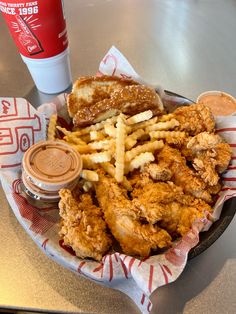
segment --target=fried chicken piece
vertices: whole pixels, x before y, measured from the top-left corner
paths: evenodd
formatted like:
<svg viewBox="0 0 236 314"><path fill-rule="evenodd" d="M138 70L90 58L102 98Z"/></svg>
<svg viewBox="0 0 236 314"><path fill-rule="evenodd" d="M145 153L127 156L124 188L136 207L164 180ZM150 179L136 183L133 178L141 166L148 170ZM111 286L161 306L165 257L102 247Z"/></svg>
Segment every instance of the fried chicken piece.
<svg viewBox="0 0 236 314"><path fill-rule="evenodd" d="M168 231L172 235L176 234L182 236L184 236L191 228L193 223L197 218L201 218L205 217L205 212L213 212L210 206L202 200L195 198L196 202L192 201L189 205L184 205L179 202L172 202L167 208L160 223L160 226ZM183 199L187 196L185 195Z"/></svg>
<svg viewBox="0 0 236 314"><path fill-rule="evenodd" d="M160 166L160 165L153 163L152 163L145 166L144 167L142 171L144 173L148 173L151 178L155 181L167 181L171 179L172 174L171 170L166 167L166 168Z"/></svg>
<svg viewBox="0 0 236 314"><path fill-rule="evenodd" d="M186 232L188 232L196 218L200 218L204 217L208 214L206 213L212 213L214 209L210 206L204 201L200 199L196 198L191 195L186 195L185 193L184 197L180 196L180 198L177 194L177 199L178 203L182 205L182 210L179 222L177 231L183 236Z"/></svg>
<svg viewBox="0 0 236 314"><path fill-rule="evenodd" d="M177 185L183 188L184 192L192 195L197 198L203 199L208 203L212 201L210 193L206 189L206 183L199 177L194 172L194 171L187 166L185 158L181 154L179 150L172 148L167 145L166 144L157 157L159 162L159 166L161 167L170 169L172 173L172 177L171 180Z"/></svg>
<svg viewBox="0 0 236 314"><path fill-rule="evenodd" d="M209 108L201 104L195 104L193 105L180 107L175 110L173 114L175 119L179 121L180 124L178 128L179 130L187 132L190 135L195 135L201 132L208 131L210 132L214 130L215 125L215 121L213 116Z"/></svg>
<svg viewBox="0 0 236 314"><path fill-rule="evenodd" d="M142 187L135 187L131 194L133 199L132 202L135 206L139 217L143 219L145 218L149 223L154 224L163 218L163 214L166 210L166 204L172 203L176 198L176 194L183 195L183 191L182 188L175 185L171 182L166 183L162 182L158 182L156 183L149 183Z"/></svg>
<svg viewBox="0 0 236 314"><path fill-rule="evenodd" d="M228 143L225 142L223 138L216 134L211 134L207 132L204 132L199 134L194 137L188 142L187 147L191 150L193 157L200 158L204 157L212 160L217 172L221 173L226 170L229 164L232 154L232 150Z"/></svg>
<svg viewBox="0 0 236 314"><path fill-rule="evenodd" d="M171 246L171 237L168 232L156 226L149 224L142 224L138 217L136 208L128 198L124 189L118 186L118 185L113 178L105 176L103 173L99 173L99 180L95 185L96 193L98 202L104 213L105 219L113 235L120 244L124 253L130 255L149 256L151 251L160 248Z"/></svg>
<svg viewBox="0 0 236 314"><path fill-rule="evenodd" d="M137 188L133 190L132 194L133 198L132 203L136 206L139 216L144 219L145 218L149 223L154 224L158 222L160 226L168 231L172 235L183 235L190 230L192 224L195 219L204 217L206 211L211 212L212 210L210 206L202 200L194 198L193 196L184 194L182 189L171 182L166 183L162 182L152 183L145 186L141 189Z"/></svg>
<svg viewBox="0 0 236 314"><path fill-rule="evenodd" d="M205 183L206 183L210 186L213 186L217 184L219 180L219 176L215 169L216 165L216 160L213 158L209 157L204 154L199 154L199 156L193 160L193 166Z"/></svg>
<svg viewBox="0 0 236 314"><path fill-rule="evenodd" d="M221 185L219 181L216 185L210 186L208 184L207 189L207 190L210 194L215 195L219 193L221 189Z"/></svg>
<svg viewBox="0 0 236 314"><path fill-rule="evenodd" d="M106 224L102 217L103 215L101 209L93 205L93 204L90 194L84 194L80 196L80 200L76 200L72 195L71 191L67 189L62 189L59 193L61 199L59 203L59 213L61 217L61 229L59 234L63 238L64 244L70 246L75 252L78 257L84 258L89 257L99 261L101 260L103 255L108 251L112 243L110 235L106 231Z"/></svg>
<svg viewBox="0 0 236 314"><path fill-rule="evenodd" d="M215 147L216 155L215 159L216 161L216 168L217 172L221 173L225 171L227 168L230 162L232 155L232 150L228 143L220 143Z"/></svg>
<svg viewBox="0 0 236 314"><path fill-rule="evenodd" d="M229 145L223 142L223 139L219 135L206 132L203 132L190 139L186 147L191 151L192 155L192 159L193 166L197 171L201 177L209 186L213 186L217 184L219 180L219 173L223 172L229 164L231 157L232 151Z"/></svg>
<svg viewBox="0 0 236 314"><path fill-rule="evenodd" d="M149 173L145 172L147 171L141 172L138 170L134 170L129 176L129 181L132 187L142 187L149 183L152 183L153 181L150 177Z"/></svg>
<svg viewBox="0 0 236 314"><path fill-rule="evenodd" d="M215 148L216 145L223 142L223 139L217 134L206 132L202 132L191 138L190 139L187 144L187 148L190 149L193 155L196 156L197 153Z"/></svg>

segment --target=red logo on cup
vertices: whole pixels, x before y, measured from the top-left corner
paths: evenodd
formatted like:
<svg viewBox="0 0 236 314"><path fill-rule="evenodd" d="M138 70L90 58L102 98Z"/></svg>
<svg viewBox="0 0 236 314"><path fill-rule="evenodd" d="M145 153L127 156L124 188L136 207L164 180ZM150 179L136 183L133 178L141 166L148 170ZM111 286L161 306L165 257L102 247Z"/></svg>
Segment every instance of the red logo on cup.
<svg viewBox="0 0 236 314"><path fill-rule="evenodd" d="M18 40L19 42L22 46L31 56L38 53L43 52L43 49L40 42L36 37L30 28L27 24L27 23L21 16L17 15L15 15L15 18L17 22L17 27L15 24L15 28L17 29L19 36L18 35Z"/></svg>

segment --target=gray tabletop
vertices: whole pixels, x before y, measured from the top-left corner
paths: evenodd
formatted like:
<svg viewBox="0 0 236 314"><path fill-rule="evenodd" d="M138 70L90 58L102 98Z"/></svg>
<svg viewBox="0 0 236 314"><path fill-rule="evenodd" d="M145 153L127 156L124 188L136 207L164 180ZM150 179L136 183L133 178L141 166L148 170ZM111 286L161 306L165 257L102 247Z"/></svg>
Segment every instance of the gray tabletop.
<svg viewBox="0 0 236 314"><path fill-rule="evenodd" d="M71 53L71 60L73 80L82 75L90 75L96 73L100 60L113 44L121 50L144 80L154 84L159 84L167 89L194 99L202 92L208 90L223 90L236 96L236 42L235 38L236 24L236 2L232 0L223 1L219 0L125 0L65 0L65 5ZM0 308L33 310L45 312L86 313L140 313L134 303L125 295L117 291L102 287L67 270L46 257L23 230L11 210L0 188L0 304ZM189 263L180 278L174 283L161 288L152 295L153 305L152 313L236 313L236 216L222 236L208 249ZM30 76L18 53L3 21L0 16L0 96L25 97L35 106L53 97L37 92Z"/></svg>

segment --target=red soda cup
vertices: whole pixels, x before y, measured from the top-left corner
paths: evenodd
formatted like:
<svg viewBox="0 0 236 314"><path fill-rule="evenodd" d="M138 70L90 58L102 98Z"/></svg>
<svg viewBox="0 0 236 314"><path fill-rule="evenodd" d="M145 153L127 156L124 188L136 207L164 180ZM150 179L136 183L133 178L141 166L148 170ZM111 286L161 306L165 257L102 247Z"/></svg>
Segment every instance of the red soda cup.
<svg viewBox="0 0 236 314"><path fill-rule="evenodd" d="M69 87L72 81L71 76L69 57L68 42L63 4L63 0L38 0L34 1L24 0L7 0L9 1L0 0L0 9L22 58L27 65L33 79L38 89L42 92L51 94L63 91Z"/></svg>

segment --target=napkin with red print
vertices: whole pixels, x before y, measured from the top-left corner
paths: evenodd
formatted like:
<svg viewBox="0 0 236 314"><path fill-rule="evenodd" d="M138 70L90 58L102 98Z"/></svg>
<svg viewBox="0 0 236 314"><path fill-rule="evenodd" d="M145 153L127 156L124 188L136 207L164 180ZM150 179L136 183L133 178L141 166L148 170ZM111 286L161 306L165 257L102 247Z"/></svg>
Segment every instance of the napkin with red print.
<svg viewBox="0 0 236 314"><path fill-rule="evenodd" d="M77 258L73 251L64 246L58 235L59 229L57 223L59 221L58 208L52 207L42 210L29 204L21 190L21 174L20 167L23 154L31 145L46 138L46 130L48 119L52 113L58 113L60 124L66 127L70 124L65 105L65 94L61 94L50 103L43 104L36 111L25 99L17 98L0 98L0 175L2 186L11 207L18 220L28 234L48 256L64 266L99 283L126 293L137 305L142 313L147 313L151 311L152 305L149 298L154 290L177 279L184 269L187 261L188 252L199 242L199 231L208 230L212 223L206 219L196 221L188 233L164 254L152 256L144 260L140 260L133 257L118 253L108 254L100 262ZM218 133L226 139L234 151L230 166L223 176L223 186L214 209L213 217L217 220L220 216L223 205L226 200L236 195L236 116L217 117L217 125ZM115 75L132 78L141 82L141 79L126 59L116 48L112 47L100 63L98 75Z"/></svg>

